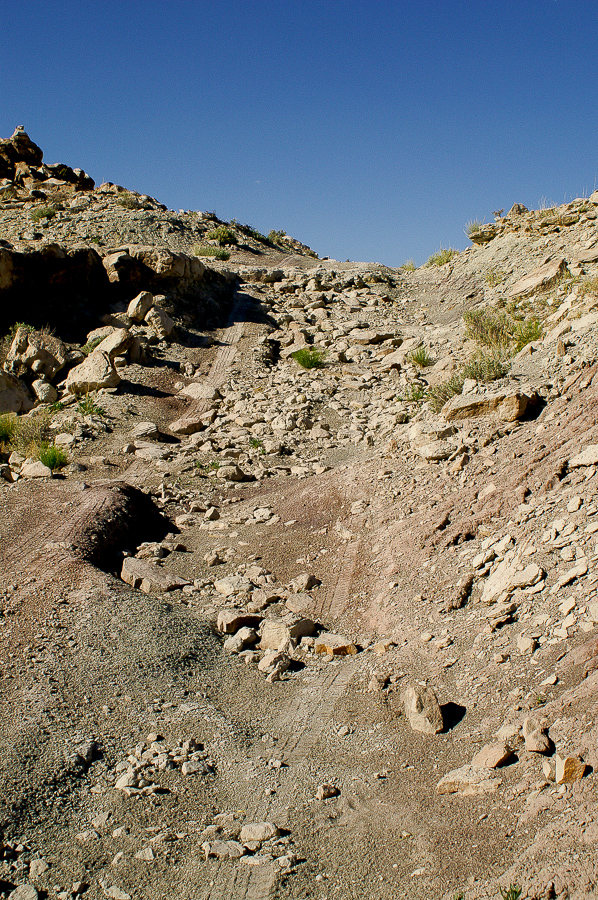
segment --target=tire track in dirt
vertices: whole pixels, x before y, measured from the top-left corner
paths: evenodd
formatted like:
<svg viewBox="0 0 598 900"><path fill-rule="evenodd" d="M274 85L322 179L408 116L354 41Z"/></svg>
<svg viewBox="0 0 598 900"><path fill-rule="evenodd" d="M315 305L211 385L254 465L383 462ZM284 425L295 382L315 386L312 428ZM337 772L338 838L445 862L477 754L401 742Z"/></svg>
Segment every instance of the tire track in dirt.
<svg viewBox="0 0 598 900"><path fill-rule="evenodd" d="M224 383L228 369L236 353L237 345L243 334L245 323L245 314L249 308L250 300L247 295L236 293L226 323L221 335L221 345L211 366L208 375L204 378L203 383L214 388L218 388ZM208 411L211 407L211 401L205 400L196 400L185 412L182 418L188 418L200 415Z"/></svg>

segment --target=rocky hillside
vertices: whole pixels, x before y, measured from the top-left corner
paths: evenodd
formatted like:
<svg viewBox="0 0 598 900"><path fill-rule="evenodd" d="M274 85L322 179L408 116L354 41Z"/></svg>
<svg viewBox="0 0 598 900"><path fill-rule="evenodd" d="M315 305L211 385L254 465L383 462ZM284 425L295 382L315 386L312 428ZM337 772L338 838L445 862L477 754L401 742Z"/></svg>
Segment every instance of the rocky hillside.
<svg viewBox="0 0 598 900"><path fill-rule="evenodd" d="M585 898L598 892L596 799L598 568L598 196L533 213L517 204L493 225L471 228L473 246L462 254L444 250L419 269L322 260L297 241L198 213L173 213L151 198L92 181L82 170L43 165L41 150L20 129L0 146L0 307L4 339L0 377L1 570L0 603L0 895L20 900L41 898L253 900L443 898Z"/></svg>

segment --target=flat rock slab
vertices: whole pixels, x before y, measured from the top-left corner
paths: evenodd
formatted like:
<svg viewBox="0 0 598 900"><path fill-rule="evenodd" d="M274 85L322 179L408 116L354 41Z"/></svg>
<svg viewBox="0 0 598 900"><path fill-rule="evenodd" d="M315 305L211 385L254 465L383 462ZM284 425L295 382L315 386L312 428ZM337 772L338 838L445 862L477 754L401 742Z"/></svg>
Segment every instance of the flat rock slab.
<svg viewBox="0 0 598 900"><path fill-rule="evenodd" d="M587 447L581 452L569 460L568 463L569 468L586 467L598 464L598 443Z"/></svg>
<svg viewBox="0 0 598 900"><path fill-rule="evenodd" d="M493 769L503 765L513 757L513 750L504 740L487 745L480 749L474 757L472 761L472 766L489 769Z"/></svg>
<svg viewBox="0 0 598 900"><path fill-rule="evenodd" d="M181 390L179 392L177 396L188 397L194 400L202 400L211 401L220 397L221 395L219 390L214 386L204 382L192 382Z"/></svg>
<svg viewBox="0 0 598 900"><path fill-rule="evenodd" d="M588 766L582 761L575 757L570 757L562 758L557 755L556 760L555 780L557 784L567 784L574 783L581 780L585 775L588 770Z"/></svg>
<svg viewBox="0 0 598 900"><path fill-rule="evenodd" d="M565 270L567 265L564 258L556 258L535 269L530 273L517 281L511 288L509 292L509 297L521 296L530 293L540 287L547 286L553 281Z"/></svg>
<svg viewBox="0 0 598 900"><path fill-rule="evenodd" d="M357 653L357 648L351 641L341 635L330 633L324 633L317 638L314 645L314 649L316 653L326 653L333 656L338 656L353 655Z"/></svg>
<svg viewBox="0 0 598 900"><path fill-rule="evenodd" d="M121 579L134 588L148 594L172 591L190 583L185 579L174 575L159 568L145 560L137 559L133 557L126 557L123 562L121 574Z"/></svg>
<svg viewBox="0 0 598 900"><path fill-rule="evenodd" d="M220 611L218 615L217 624L217 628L221 633L230 634L235 634L242 627L257 628L260 624L263 617L259 615L249 614L242 610L233 608L228 608Z"/></svg>
<svg viewBox="0 0 598 900"><path fill-rule="evenodd" d="M453 421L493 414L502 421L514 421L519 419L525 414L531 399L528 395L517 391L502 391L483 395L474 394L458 395L450 399L442 408L441 414L446 421Z"/></svg>
<svg viewBox="0 0 598 900"><path fill-rule="evenodd" d="M446 774L438 784L436 790L440 794L459 794L464 796L471 795L491 793L496 791L502 782L502 779L495 777L493 769L471 765L465 765Z"/></svg>

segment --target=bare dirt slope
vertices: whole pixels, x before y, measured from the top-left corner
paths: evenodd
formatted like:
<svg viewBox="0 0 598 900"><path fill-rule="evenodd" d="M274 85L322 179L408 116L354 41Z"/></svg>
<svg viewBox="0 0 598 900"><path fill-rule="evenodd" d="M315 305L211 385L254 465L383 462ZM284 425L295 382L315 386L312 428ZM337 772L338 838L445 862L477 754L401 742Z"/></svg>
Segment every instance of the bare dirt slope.
<svg viewBox="0 0 598 900"><path fill-rule="evenodd" d="M87 392L68 389L86 356L70 334L61 370L32 364L35 331L20 332L27 352L5 343L9 373L33 407L4 440L0 483L0 669L0 895L8 897L223 900L498 897L499 889L533 899L594 897L598 875L595 787L598 590L598 361L593 202L533 214L516 207L468 252L413 272L315 258L299 241L275 248L239 231L229 259L194 269L188 252L215 223L166 210L155 201L48 167L18 138L30 172L7 165L0 215L7 227L0 264L66 258L94 217L93 270L109 275L104 312L88 328L114 349L101 351L112 383ZM489 346L474 327L479 311L510 330L502 345ZM68 460L53 472L36 468L41 439L65 450ZM162 324L132 317L130 303L145 285ZM35 235L30 214L50 202L62 206ZM26 307L12 317L27 322Z"/></svg>

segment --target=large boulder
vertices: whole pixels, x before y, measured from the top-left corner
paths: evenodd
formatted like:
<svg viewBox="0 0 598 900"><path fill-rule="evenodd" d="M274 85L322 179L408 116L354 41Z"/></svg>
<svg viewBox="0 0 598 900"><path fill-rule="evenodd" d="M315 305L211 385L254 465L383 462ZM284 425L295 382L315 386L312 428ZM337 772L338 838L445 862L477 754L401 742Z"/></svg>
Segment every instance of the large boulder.
<svg viewBox="0 0 598 900"><path fill-rule="evenodd" d="M19 327L16 332L4 365L5 370L19 376L31 373L46 380L51 381L64 365L66 361L68 351L61 340L52 335L37 331L32 331L26 327Z"/></svg>
<svg viewBox="0 0 598 900"><path fill-rule="evenodd" d="M508 422L520 419L525 413L530 403L535 399L517 390L507 389L507 390L484 394L467 394L454 396L442 407L441 414L446 421L452 421L492 414L502 421Z"/></svg>
<svg viewBox="0 0 598 900"><path fill-rule="evenodd" d="M9 373L0 370L0 414L9 413L24 413L29 411L33 408L34 404L26 385L17 377Z"/></svg>
<svg viewBox="0 0 598 900"><path fill-rule="evenodd" d="M112 388L118 386L121 379L108 353L95 349L85 361L71 370L66 378L66 390L76 395L83 395L104 388Z"/></svg>

